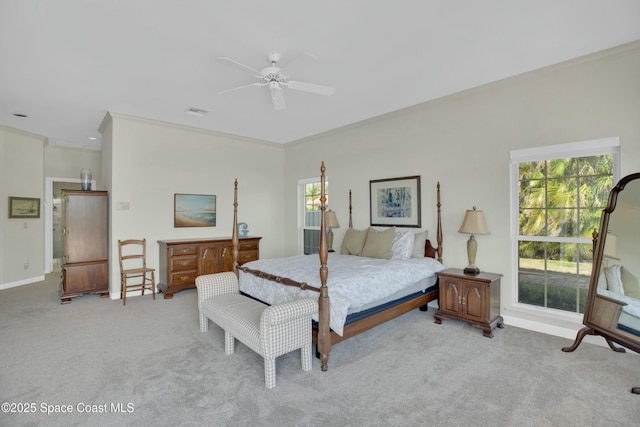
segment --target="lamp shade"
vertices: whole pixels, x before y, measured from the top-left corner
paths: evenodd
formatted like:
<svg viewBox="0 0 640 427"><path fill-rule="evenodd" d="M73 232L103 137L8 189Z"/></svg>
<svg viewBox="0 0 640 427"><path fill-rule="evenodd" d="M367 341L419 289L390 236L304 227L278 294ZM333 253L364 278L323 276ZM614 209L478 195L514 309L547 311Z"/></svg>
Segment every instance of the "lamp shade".
<svg viewBox="0 0 640 427"><path fill-rule="evenodd" d="M326 212L325 221L326 219L326 227L329 228L339 228L340 226L337 219L336 215L334 211L330 210Z"/></svg>
<svg viewBox="0 0 640 427"><path fill-rule="evenodd" d="M464 218L459 230L457 230L461 233L472 234L489 234L489 232L483 212L480 210L476 210L476 206L471 210L467 210L465 214Z"/></svg>

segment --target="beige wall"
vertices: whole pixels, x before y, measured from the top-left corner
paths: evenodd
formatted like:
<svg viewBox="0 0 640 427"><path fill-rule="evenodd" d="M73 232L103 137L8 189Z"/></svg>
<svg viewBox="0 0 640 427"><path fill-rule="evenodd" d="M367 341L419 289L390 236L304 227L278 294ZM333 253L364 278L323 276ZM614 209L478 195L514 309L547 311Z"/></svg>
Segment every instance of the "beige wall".
<svg viewBox="0 0 640 427"><path fill-rule="evenodd" d="M96 181L96 186L93 190L102 190L102 156L101 152L93 150L83 150L47 145L45 148L45 160L44 164L45 172L45 177L58 178L67 178L80 179L80 170L83 168L88 168L92 170L92 179Z"/></svg>
<svg viewBox="0 0 640 427"><path fill-rule="evenodd" d="M82 167L92 168L94 178L100 187L101 163L101 153L96 151L80 150L48 145L46 137L7 127L0 127L0 161L1 165L0 176L0 209L2 213L0 223L0 289L17 285L34 282L43 278L45 270L46 217L47 211L45 202L46 197L45 178L69 178L78 179ZM19 196L41 198L41 214L39 219L20 220L7 218L8 206L8 196Z"/></svg>
<svg viewBox="0 0 640 427"><path fill-rule="evenodd" d="M565 64L561 64L473 89L288 145L285 151L285 199L287 224L295 224L297 197L295 190L298 178L317 176L320 162L325 160L330 186L330 204L343 227L335 230L334 248L341 242L348 219L348 190L353 190L354 227L363 228L369 225L369 180L414 175L422 175L422 227L429 229L431 238L435 238L435 185L439 181L442 187L442 203L444 264L453 267L463 267L467 264L466 243L468 236L457 232L466 209L476 206L485 212L491 235L477 236L478 248L477 263L482 270L504 274L502 289L502 311L504 315L535 321L544 321L537 316L515 311L512 306L514 295L512 288L516 278L510 224L510 150L618 136L621 142L621 174L626 175L640 169L640 44L635 43ZM295 253L299 244L295 227L286 227L285 253ZM554 325L567 326L567 322L553 321Z"/></svg>
<svg viewBox="0 0 640 427"><path fill-rule="evenodd" d="M283 203L282 190L284 162L283 146L185 127L110 113L101 126L105 156L105 187L110 191L111 295L119 297L119 274L117 240L131 238L146 238L148 243L148 262L151 267L159 268L158 240L231 236L233 220L233 198L234 180L238 179L239 193L238 221L248 223L250 235L263 237L260 247L261 257L274 257L282 255L283 215ZM216 195L217 217L216 227L174 228L173 220L174 198L175 193ZM117 206L128 202L129 210L123 210Z"/></svg>
<svg viewBox="0 0 640 427"><path fill-rule="evenodd" d="M0 126L0 268L0 290L8 283L20 284L43 278L44 264L44 217L43 213L44 187L44 153L45 137L11 128ZM8 218L8 201L10 196L40 198L40 218L24 219Z"/></svg>

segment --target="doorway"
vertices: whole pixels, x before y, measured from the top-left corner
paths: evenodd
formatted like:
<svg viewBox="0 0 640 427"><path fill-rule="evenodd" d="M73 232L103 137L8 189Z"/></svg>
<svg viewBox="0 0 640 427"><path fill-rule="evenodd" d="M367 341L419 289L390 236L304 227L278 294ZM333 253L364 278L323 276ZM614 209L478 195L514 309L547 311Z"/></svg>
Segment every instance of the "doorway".
<svg viewBox="0 0 640 427"><path fill-rule="evenodd" d="M81 180L70 178L60 178L46 177L45 200L45 274L55 272L60 272L63 260L64 253L62 233L62 214L61 197L63 189L81 189ZM92 188L95 188L95 180L92 180Z"/></svg>

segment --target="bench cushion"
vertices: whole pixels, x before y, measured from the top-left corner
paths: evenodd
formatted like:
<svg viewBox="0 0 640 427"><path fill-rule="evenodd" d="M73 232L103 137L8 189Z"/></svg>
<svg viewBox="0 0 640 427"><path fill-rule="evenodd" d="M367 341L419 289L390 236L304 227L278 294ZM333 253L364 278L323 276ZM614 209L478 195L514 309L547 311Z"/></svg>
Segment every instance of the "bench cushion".
<svg viewBox="0 0 640 427"><path fill-rule="evenodd" d="M240 294L224 294L203 301L201 308L202 313L216 324L221 326L225 331L230 333L236 338L255 351L262 355L262 350L260 340L260 321L263 311L269 306L260 302Z"/></svg>

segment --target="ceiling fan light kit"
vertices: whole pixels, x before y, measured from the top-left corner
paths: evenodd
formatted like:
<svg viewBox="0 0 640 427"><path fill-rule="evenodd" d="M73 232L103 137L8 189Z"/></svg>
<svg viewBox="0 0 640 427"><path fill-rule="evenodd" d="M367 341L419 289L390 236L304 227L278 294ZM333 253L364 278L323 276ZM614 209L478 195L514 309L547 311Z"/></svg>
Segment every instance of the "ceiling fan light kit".
<svg viewBox="0 0 640 427"><path fill-rule="evenodd" d="M260 82L248 84L221 91L217 94L221 94L253 86L268 86L270 93L273 105L276 110L282 110L286 109L286 104L282 87L286 87L289 89L328 96L334 95L335 88L328 86L311 83L295 81L289 80L290 76L285 73L277 64L281 57L278 53L272 52L267 55L267 59L270 65L259 71L253 68L228 57L221 57L217 59L228 61L252 72ZM306 56L316 59L312 54L305 53Z"/></svg>

